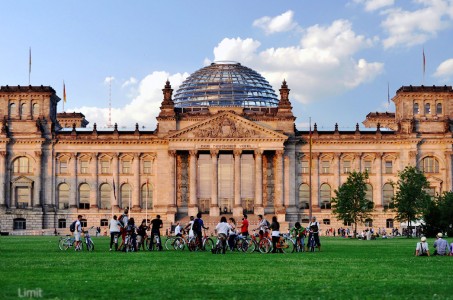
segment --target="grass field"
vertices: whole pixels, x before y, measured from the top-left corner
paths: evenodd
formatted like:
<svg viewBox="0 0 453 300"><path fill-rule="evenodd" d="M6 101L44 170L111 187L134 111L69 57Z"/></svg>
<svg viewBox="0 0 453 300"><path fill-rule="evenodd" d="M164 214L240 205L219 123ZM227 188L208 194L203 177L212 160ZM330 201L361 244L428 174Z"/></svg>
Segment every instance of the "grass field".
<svg viewBox="0 0 453 300"><path fill-rule="evenodd" d="M228 253L224 255L214 255L210 253L172 252L174 251L128 253L108 252L108 238L94 238L96 248L94 252L59 251L57 243L59 237L0 237L0 299L14 299L24 295L24 291L41 291L42 298L77 299L270 299L453 299L453 257L413 257L415 245L418 240L405 238L372 241L350 240L338 238L322 238L323 251L315 253L271 254L255 254ZM429 240L431 253L433 240Z"/></svg>

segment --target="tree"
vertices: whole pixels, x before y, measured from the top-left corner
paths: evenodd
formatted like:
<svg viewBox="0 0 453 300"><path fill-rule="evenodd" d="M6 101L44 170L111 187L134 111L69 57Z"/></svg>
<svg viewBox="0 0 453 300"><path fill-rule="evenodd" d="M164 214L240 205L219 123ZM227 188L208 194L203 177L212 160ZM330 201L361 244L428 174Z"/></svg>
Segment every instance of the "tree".
<svg viewBox="0 0 453 300"><path fill-rule="evenodd" d="M427 210L431 199L425 190L429 188L429 184L423 172L411 166L407 166L404 170L398 173L397 191L393 199L393 209L396 213L396 219L401 222L408 221L408 230L411 226L411 222L422 216L423 212ZM410 229L407 232L408 238L410 235Z"/></svg>
<svg viewBox="0 0 453 300"><path fill-rule="evenodd" d="M339 187L339 189L334 191L336 197L332 198L333 209L333 213L339 220L343 220L345 222L349 222L354 223L354 236L357 232L357 224L362 223L368 218L370 217L373 210L373 203L366 199L366 179L368 179L368 174L366 173L357 172L353 171L348 177L346 182Z"/></svg>
<svg viewBox="0 0 453 300"><path fill-rule="evenodd" d="M433 200L431 200L426 211L423 214L423 219L425 223L424 228L427 236L433 237L439 232L447 232L448 237L453 235L453 191L448 191L450 192L445 192L437 197Z"/></svg>

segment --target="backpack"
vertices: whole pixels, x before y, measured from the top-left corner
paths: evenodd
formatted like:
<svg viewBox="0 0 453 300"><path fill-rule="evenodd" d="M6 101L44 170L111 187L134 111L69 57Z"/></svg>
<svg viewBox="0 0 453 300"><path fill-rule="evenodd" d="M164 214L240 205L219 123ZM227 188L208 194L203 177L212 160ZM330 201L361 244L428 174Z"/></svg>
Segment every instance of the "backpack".
<svg viewBox="0 0 453 300"><path fill-rule="evenodd" d="M195 219L192 226L192 230L195 232L197 232L201 231L201 227L199 221L199 219Z"/></svg>
<svg viewBox="0 0 453 300"><path fill-rule="evenodd" d="M70 228L69 226L70 232L75 232L75 228L76 224L77 221L73 221L75 222L71 223Z"/></svg>
<svg viewBox="0 0 453 300"><path fill-rule="evenodd" d="M124 227L125 225L123 221L124 213L123 216L122 214L118 220L121 226Z"/></svg>
<svg viewBox="0 0 453 300"><path fill-rule="evenodd" d="M268 220L265 220L266 224L267 227L270 228L270 224Z"/></svg>

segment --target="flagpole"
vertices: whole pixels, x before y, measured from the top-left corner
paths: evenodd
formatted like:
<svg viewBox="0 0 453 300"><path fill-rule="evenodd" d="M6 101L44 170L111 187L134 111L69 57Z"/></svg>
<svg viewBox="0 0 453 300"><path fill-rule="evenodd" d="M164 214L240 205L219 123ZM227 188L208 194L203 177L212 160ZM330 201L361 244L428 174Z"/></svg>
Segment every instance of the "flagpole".
<svg viewBox="0 0 453 300"><path fill-rule="evenodd" d="M63 112L65 112L64 106L66 101L66 92L65 87L65 83L63 80Z"/></svg>
<svg viewBox="0 0 453 300"><path fill-rule="evenodd" d="M31 58L31 46L29 49L29 73L28 80L29 86L31 81L31 79L30 81L31 73L31 63L32 65Z"/></svg>
<svg viewBox="0 0 453 300"><path fill-rule="evenodd" d="M146 225L148 221L148 206L149 190L149 180L147 177L146 186L146 202L145 211L145 215Z"/></svg>
<svg viewBox="0 0 453 300"><path fill-rule="evenodd" d="M309 117L309 220L313 219L312 218L312 211L313 213L312 206L312 161L312 141L311 122L311 117Z"/></svg>
<svg viewBox="0 0 453 300"><path fill-rule="evenodd" d="M129 203L128 216L130 219L131 211L131 189L129 186Z"/></svg>
<svg viewBox="0 0 453 300"><path fill-rule="evenodd" d="M423 74L422 85L424 85L425 79L426 64L426 60L425 56L424 47L423 48L422 54L423 56Z"/></svg>

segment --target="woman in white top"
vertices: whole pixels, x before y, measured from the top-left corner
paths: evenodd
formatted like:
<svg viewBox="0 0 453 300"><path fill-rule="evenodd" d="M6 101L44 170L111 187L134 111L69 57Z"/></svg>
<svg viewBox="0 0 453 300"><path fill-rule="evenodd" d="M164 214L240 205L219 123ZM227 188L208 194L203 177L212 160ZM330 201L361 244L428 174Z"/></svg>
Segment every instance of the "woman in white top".
<svg viewBox="0 0 453 300"><path fill-rule="evenodd" d="M421 240L421 242L417 243L416 249L415 256L430 256L429 251L428 244L426 241L426 237L422 237Z"/></svg>
<svg viewBox="0 0 453 300"><path fill-rule="evenodd" d="M225 254L226 248L226 240L228 233L232 228L231 227L227 222L227 220L225 216L222 216L220 221L217 225L215 230L218 236L218 238L221 242L222 250L222 254Z"/></svg>
<svg viewBox="0 0 453 300"><path fill-rule="evenodd" d="M114 215L109 224L109 229L111 238L110 243L110 251L112 251L112 245L115 244L115 252L118 248L118 237L120 233L120 228L121 224L120 223L117 219L117 217L118 216Z"/></svg>
<svg viewBox="0 0 453 300"><path fill-rule="evenodd" d="M193 228L194 218L193 216L190 216L190 221L187 226L183 229L187 232L188 229L189 232L189 238L193 238L194 236Z"/></svg>

